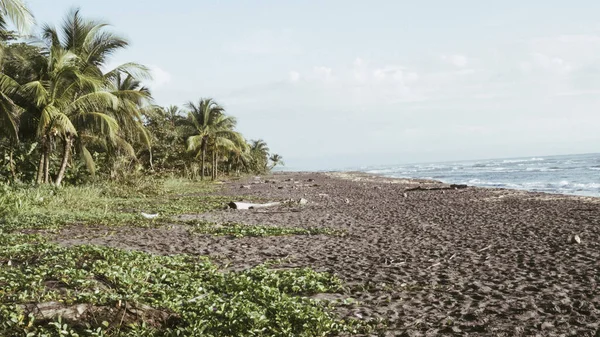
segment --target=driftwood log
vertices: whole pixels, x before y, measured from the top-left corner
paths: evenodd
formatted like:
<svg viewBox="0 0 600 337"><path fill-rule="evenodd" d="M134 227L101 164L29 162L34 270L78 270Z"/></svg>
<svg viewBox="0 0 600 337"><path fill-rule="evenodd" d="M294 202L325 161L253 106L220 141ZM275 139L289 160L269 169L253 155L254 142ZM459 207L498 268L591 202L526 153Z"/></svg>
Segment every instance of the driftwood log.
<svg viewBox="0 0 600 337"><path fill-rule="evenodd" d="M227 205L231 208L234 209L242 210L251 209L264 208L269 207L276 206L281 204L281 202L276 202L261 204L252 203L236 202L231 202Z"/></svg>
<svg viewBox="0 0 600 337"><path fill-rule="evenodd" d="M451 190L464 189L468 187L468 185L460 184L450 184L452 185L441 187L437 187L425 188L421 186L416 187L407 189L404 190L406 191L425 191L446 190Z"/></svg>

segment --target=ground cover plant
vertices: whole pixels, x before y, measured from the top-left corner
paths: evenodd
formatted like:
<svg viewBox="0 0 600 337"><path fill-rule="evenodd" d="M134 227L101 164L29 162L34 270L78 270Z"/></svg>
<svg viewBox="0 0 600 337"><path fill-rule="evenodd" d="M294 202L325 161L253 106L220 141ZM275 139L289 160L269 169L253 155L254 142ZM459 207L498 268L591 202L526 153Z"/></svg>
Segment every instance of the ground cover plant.
<svg viewBox="0 0 600 337"><path fill-rule="evenodd" d="M346 332L357 332L367 328L354 321L346 321L336 318L328 304L305 297L313 294L339 291L342 285L336 277L308 269L270 270L265 265L239 272L222 272L206 258L183 255L158 256L136 251L125 251L112 248L88 246L63 247L48 243L37 235L3 234L0 239L0 334L5 335L46 336L297 336L323 336Z"/></svg>
<svg viewBox="0 0 600 337"><path fill-rule="evenodd" d="M300 228L294 227L283 227L263 225L251 225L236 223L225 223L221 224L209 222L193 222L188 222L192 227L191 231L200 234L205 234L229 236L237 238L244 237L259 237L272 236L295 235L344 235L343 231L333 229L324 227Z"/></svg>

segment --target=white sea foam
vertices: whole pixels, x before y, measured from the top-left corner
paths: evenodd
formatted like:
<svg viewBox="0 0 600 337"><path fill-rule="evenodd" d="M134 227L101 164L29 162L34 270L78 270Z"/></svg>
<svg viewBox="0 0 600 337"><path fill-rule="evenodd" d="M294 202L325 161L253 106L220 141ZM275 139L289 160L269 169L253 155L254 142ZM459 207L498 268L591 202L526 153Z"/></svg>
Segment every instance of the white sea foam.
<svg viewBox="0 0 600 337"><path fill-rule="evenodd" d="M400 176L406 178L419 178L440 180L449 183L466 184L485 187L520 189L543 192L576 194L594 196L600 196L600 178L597 173L600 169L600 154L592 155L552 157L534 157L526 159L507 159L441 163L370 167L364 171L389 176Z"/></svg>

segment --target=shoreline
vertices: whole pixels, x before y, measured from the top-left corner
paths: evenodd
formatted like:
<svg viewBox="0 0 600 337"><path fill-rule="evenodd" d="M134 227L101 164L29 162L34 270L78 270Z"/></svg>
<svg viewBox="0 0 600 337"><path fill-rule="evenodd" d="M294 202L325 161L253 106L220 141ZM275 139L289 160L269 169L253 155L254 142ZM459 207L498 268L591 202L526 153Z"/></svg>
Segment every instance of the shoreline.
<svg viewBox="0 0 600 337"><path fill-rule="evenodd" d="M382 174L359 171L280 171L272 173L272 175L277 175L281 173L300 174L325 174L337 178L357 181L372 182L386 182L390 183L414 185L423 184L439 185L446 186L455 185L455 183L445 182L440 180L408 177L390 177ZM465 183L469 188L474 188L492 191L510 191L544 195L550 197L580 198L584 200L600 203L600 195L596 196L563 193L557 192L536 191L524 189L505 187L493 187L472 185Z"/></svg>
<svg viewBox="0 0 600 337"><path fill-rule="evenodd" d="M235 238L209 235L191 235L183 225L140 230L132 227L115 228L113 235L81 237L88 229L77 227L66 228L53 238L64 245L96 244L168 255L182 253L207 256L232 270L242 270L270 261L279 261L277 268L311 268L336 274L343 282L345 290L331 298L351 298L348 304L336 308L340 317L385 320L390 332L417 336L428 334L478 334L497 335L564 334L593 335L600 327L600 274L600 209L597 198L552 195L538 192L470 187L459 189L405 190L418 186L441 187L439 182L382 178L362 173L278 172L268 176L243 178L223 182L217 194L235 201L255 200L280 201L306 199L306 205L284 205L266 209L246 210L221 210L198 214L180 214L177 219L222 224L233 223L282 227L330 229L345 235L295 235ZM571 242L574 235L580 236L581 243Z"/></svg>

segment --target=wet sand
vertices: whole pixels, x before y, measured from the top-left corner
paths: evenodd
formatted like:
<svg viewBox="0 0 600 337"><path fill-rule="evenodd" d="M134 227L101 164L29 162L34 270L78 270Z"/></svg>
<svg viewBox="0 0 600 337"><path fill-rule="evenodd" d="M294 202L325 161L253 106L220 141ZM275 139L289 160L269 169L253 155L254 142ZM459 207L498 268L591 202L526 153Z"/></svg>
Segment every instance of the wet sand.
<svg viewBox="0 0 600 337"><path fill-rule="evenodd" d="M364 319L379 318L386 320L390 336L478 335L499 336L600 336L600 199L496 189L470 188L461 189L409 190L418 187L424 189L449 187L440 183L423 180L395 180L357 173L283 173L265 177L226 182L218 193L236 199L242 194L274 201L305 198L309 204L250 210L225 210L202 214L184 214L180 219L296 227L326 227L345 231L345 236L289 236L239 239L192 234L182 224L151 229L129 228L66 228L54 238L64 244L98 244L162 254L182 253L208 255L228 268L241 269L276 259L283 259L278 268L305 267L336 273L348 287L339 297L355 299L356 303L339 308L340 315ZM577 234L582 240L578 244L571 238Z"/></svg>

